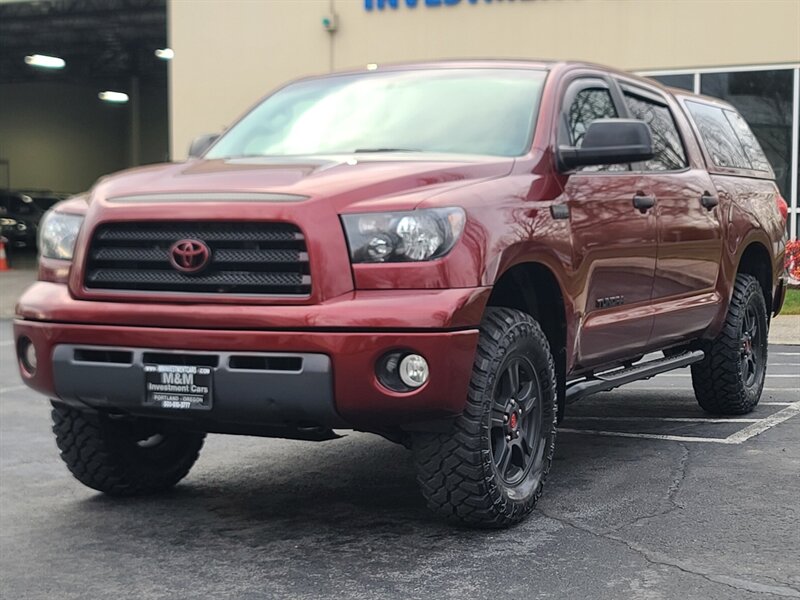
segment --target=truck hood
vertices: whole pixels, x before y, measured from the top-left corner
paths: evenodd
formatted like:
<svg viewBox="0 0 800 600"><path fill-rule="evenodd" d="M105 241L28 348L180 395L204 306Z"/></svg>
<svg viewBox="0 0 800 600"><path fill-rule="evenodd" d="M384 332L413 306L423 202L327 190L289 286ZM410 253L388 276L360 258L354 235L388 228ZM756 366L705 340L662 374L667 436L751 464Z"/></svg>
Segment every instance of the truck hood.
<svg viewBox="0 0 800 600"><path fill-rule="evenodd" d="M123 201L127 198L148 202L220 201L230 195L228 199L257 200L265 202L303 202L323 200L336 211L381 207L385 209L410 208L435 194L481 180L496 178L508 174L514 165L513 158L401 153L378 153L339 156L241 158L237 159L195 160L133 169L100 179L92 193L92 200Z"/></svg>

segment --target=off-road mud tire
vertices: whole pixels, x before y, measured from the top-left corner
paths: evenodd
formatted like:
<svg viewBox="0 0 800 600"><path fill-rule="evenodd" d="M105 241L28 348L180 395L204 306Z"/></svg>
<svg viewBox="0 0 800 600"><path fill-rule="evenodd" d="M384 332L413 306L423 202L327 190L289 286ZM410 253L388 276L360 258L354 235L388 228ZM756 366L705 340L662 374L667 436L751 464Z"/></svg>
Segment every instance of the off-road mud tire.
<svg viewBox="0 0 800 600"><path fill-rule="evenodd" d="M53 429L61 456L73 476L86 486L112 496L133 496L151 494L171 488L186 476L198 457L206 434L165 427L154 420L146 421L116 418L102 413L85 411L54 402L52 411ZM149 440L156 440L153 445L146 445Z"/></svg>
<svg viewBox="0 0 800 600"><path fill-rule="evenodd" d="M417 433L412 441L419 485L430 509L447 519L472 526L500 528L517 523L532 511L541 494L553 458L556 434L557 394L555 367L548 341L538 323L525 312L504 308L489 308L483 320L465 408L446 433ZM521 381L523 372L535 372L539 408L535 403L515 421L521 429L527 417L535 430L535 440L527 447L536 449L536 458L526 475L522 467L517 468L520 481L512 485L501 474L494 455L504 455L498 444L497 432L503 430L498 421L509 416L499 410L503 388L511 389L513 364L518 364L517 383ZM520 385L518 390L529 389Z"/></svg>
<svg viewBox="0 0 800 600"><path fill-rule="evenodd" d="M733 294L722 330L714 340L703 345L706 354L703 360L693 365L691 369L694 392L699 405L707 412L719 415L741 415L751 412L759 402L765 381L768 348L767 344L768 324L766 304L761 287L753 275L739 274L736 279Z"/></svg>

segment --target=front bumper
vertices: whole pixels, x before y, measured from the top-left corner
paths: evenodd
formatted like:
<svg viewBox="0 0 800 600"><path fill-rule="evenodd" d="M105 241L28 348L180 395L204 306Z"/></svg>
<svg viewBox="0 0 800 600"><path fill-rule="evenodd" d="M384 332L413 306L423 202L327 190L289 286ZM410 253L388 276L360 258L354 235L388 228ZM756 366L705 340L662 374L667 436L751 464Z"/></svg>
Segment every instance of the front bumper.
<svg viewBox="0 0 800 600"><path fill-rule="evenodd" d="M481 289L407 293L370 292L337 301L339 308L322 305L298 307L229 307L110 303L81 301L70 298L63 284L37 283L21 297L14 326L15 338L28 337L36 348L38 363L34 374L20 367L24 383L50 397L99 408L115 408L125 412L177 418L187 416L208 423L208 430L226 431L240 426L291 422L330 427L373 429L415 425L459 414L465 403L478 335L477 325L465 326L481 315L487 294ZM169 411L142 405L144 351L161 351L215 356L218 366L214 372L215 399L209 411ZM376 364L386 352L405 349L425 356L430 366L430 380L419 389L406 393L396 393L382 386L375 374ZM301 356L307 369L287 371L228 369L230 354ZM132 356L126 365L94 363L76 359L75 349L127 350ZM211 313L222 309L227 313L226 321L246 328L222 327L222 319ZM324 323L325 327L301 328L292 320L295 314L306 323ZM275 325L275 321L295 326L288 330ZM402 329L380 327L386 322ZM203 319L206 327L195 326Z"/></svg>
<svg viewBox="0 0 800 600"><path fill-rule="evenodd" d="M52 352L53 384L57 398L72 405L83 405L141 415L187 413L185 409L166 410L146 404L145 381L145 365L186 365L213 368L211 408L190 409L187 416L196 420L255 427L267 425L290 427L340 427L345 425L334 409L331 361L327 355L306 353L198 352L172 351L119 346L95 346L68 344L56 344ZM174 394L162 394L177 399L190 392L188 385L175 385Z"/></svg>

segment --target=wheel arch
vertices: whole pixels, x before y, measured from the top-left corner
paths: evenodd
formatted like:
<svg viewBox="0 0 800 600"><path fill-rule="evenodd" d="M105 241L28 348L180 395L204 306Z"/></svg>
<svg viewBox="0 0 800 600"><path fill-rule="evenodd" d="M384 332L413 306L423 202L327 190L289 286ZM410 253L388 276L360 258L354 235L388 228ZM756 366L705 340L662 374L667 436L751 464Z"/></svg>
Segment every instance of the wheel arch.
<svg viewBox="0 0 800 600"><path fill-rule="evenodd" d="M751 241L744 249L739 259L736 273L749 274L756 278L762 290L768 311L768 318L771 313L773 289L773 266L770 254L766 246L759 241Z"/></svg>
<svg viewBox="0 0 800 600"><path fill-rule="evenodd" d="M555 364L558 386L558 405L559 419L563 416L565 403L565 390L567 367L567 353L569 330L567 316L566 296L556 274L544 263L532 261L517 263L507 269L497 278L485 308L500 307L516 309L528 314L539 323L550 345Z"/></svg>

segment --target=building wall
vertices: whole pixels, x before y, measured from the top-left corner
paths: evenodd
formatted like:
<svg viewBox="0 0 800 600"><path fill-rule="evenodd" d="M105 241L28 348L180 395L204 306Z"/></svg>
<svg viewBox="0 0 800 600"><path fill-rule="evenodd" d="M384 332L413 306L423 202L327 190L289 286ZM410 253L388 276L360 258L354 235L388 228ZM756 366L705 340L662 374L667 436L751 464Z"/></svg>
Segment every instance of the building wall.
<svg viewBox="0 0 800 600"><path fill-rule="evenodd" d="M202 2L177 0L168 2L168 43L177 54L170 64L170 106L171 156L176 159L185 157L191 140L201 134L221 131L246 109L276 85L304 74L327 72L330 68L330 36L320 24L321 16L329 11L329 0L280 0L276 1L216 0Z"/></svg>
<svg viewBox="0 0 800 600"><path fill-rule="evenodd" d="M651 70L751 64L797 63L800 59L800 0L494 0L461 0L447 7L444 0L417 0L415 8L407 7L407 0L396 0L397 8L376 9L381 0L372 0L373 10L365 10L366 0L205 0L169 0L169 38L176 55L170 66L172 157L183 158L193 136L221 130L261 96L282 82L299 76L374 63L469 57L509 57L588 60L631 70ZM325 31L320 20L333 11L338 15L339 28L333 35Z"/></svg>

